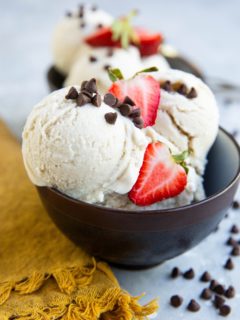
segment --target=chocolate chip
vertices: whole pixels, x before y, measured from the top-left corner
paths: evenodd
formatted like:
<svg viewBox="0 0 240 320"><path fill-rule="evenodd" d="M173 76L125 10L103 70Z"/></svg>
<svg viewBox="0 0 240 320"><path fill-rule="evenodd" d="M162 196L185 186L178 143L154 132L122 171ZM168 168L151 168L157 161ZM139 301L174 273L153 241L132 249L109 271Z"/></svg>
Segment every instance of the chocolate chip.
<svg viewBox="0 0 240 320"><path fill-rule="evenodd" d="M98 23L96 27L99 29L103 28L103 24L99 23L99 25Z"/></svg>
<svg viewBox="0 0 240 320"><path fill-rule="evenodd" d="M234 298L234 297L236 293L235 288L233 286L229 286L229 287L225 292L225 296L230 299L230 298Z"/></svg>
<svg viewBox="0 0 240 320"><path fill-rule="evenodd" d="M192 99L197 97L197 92L195 88L193 87L192 87L187 95L187 98Z"/></svg>
<svg viewBox="0 0 240 320"><path fill-rule="evenodd" d="M237 245L237 241L231 237L229 237L226 243L227 245L232 246L236 246Z"/></svg>
<svg viewBox="0 0 240 320"><path fill-rule="evenodd" d="M110 67L111 69L111 65L107 64L106 63L103 67L103 69L107 71Z"/></svg>
<svg viewBox="0 0 240 320"><path fill-rule="evenodd" d="M196 312L200 310L200 306L193 298L189 303L187 307L188 310L192 312Z"/></svg>
<svg viewBox="0 0 240 320"><path fill-rule="evenodd" d="M80 25L81 28L84 28L86 25L83 21Z"/></svg>
<svg viewBox="0 0 240 320"><path fill-rule="evenodd" d="M105 118L107 122L107 123L111 124L115 124L117 117L117 113L115 112L110 112L105 114Z"/></svg>
<svg viewBox="0 0 240 320"><path fill-rule="evenodd" d="M211 280L209 288L213 291L218 284L219 283L215 280Z"/></svg>
<svg viewBox="0 0 240 320"><path fill-rule="evenodd" d="M64 97L67 99L76 99L78 97L78 93L76 89L77 88L71 87L68 92L66 96Z"/></svg>
<svg viewBox="0 0 240 320"><path fill-rule="evenodd" d="M108 93L104 95L104 99L103 99L105 103L111 107L114 107L112 106L116 105L117 101L117 98L113 95L114 94Z"/></svg>
<svg viewBox="0 0 240 320"><path fill-rule="evenodd" d="M233 201L232 205L233 209L239 209L240 205L238 201L234 200L236 201Z"/></svg>
<svg viewBox="0 0 240 320"><path fill-rule="evenodd" d="M231 309L230 306L226 305L222 305L224 306L221 306L219 313L221 316L227 316L231 313Z"/></svg>
<svg viewBox="0 0 240 320"><path fill-rule="evenodd" d="M225 293L225 289L223 285L219 284L218 285L217 284L213 290L215 292L220 295L223 295Z"/></svg>
<svg viewBox="0 0 240 320"><path fill-rule="evenodd" d="M134 119L133 117L133 122L137 128L142 129L144 125L143 119L140 117L135 117Z"/></svg>
<svg viewBox="0 0 240 320"><path fill-rule="evenodd" d="M88 81L83 81L81 85L81 90L87 89L86 88L86 84L87 86Z"/></svg>
<svg viewBox="0 0 240 320"><path fill-rule="evenodd" d="M237 225L234 224L231 228L230 232L234 234L238 234L239 233L239 229Z"/></svg>
<svg viewBox="0 0 240 320"><path fill-rule="evenodd" d="M77 15L81 18L83 18L84 14L84 5L80 5L79 10L79 14Z"/></svg>
<svg viewBox="0 0 240 320"><path fill-rule="evenodd" d="M120 113L124 116L129 116L130 112L131 114L132 107L129 105L124 103L120 105L119 108Z"/></svg>
<svg viewBox="0 0 240 320"><path fill-rule="evenodd" d="M114 50L111 48L110 47L107 51L107 55L108 57L112 57L114 53Z"/></svg>
<svg viewBox="0 0 240 320"><path fill-rule="evenodd" d="M234 269L234 264L231 258L229 258L226 262L224 266L225 269L232 270Z"/></svg>
<svg viewBox="0 0 240 320"><path fill-rule="evenodd" d="M186 271L183 275L184 278L190 280L194 278L195 277L195 273L193 269L191 267L190 269Z"/></svg>
<svg viewBox="0 0 240 320"><path fill-rule="evenodd" d="M232 249L231 254L233 256L240 256L240 247L238 246L236 246Z"/></svg>
<svg viewBox="0 0 240 320"><path fill-rule="evenodd" d="M97 58L94 56L90 56L89 59L90 62L93 63L97 61Z"/></svg>
<svg viewBox="0 0 240 320"><path fill-rule="evenodd" d="M217 295L216 294L213 302L213 303L216 309L219 309L223 304L224 306L225 300L225 299Z"/></svg>
<svg viewBox="0 0 240 320"><path fill-rule="evenodd" d="M96 80L97 79L93 78L91 80L90 79L86 85L86 90L90 92L91 93L96 93L97 91Z"/></svg>
<svg viewBox="0 0 240 320"><path fill-rule="evenodd" d="M92 97L92 93L87 90L88 89L83 89L82 91L81 89L81 93L85 95L91 99Z"/></svg>
<svg viewBox="0 0 240 320"><path fill-rule="evenodd" d="M177 91L179 94L186 96L187 94L187 86L185 84L181 84Z"/></svg>
<svg viewBox="0 0 240 320"><path fill-rule="evenodd" d="M101 95L97 93L92 99L91 101L94 106L99 107L101 106L102 98L101 100Z"/></svg>
<svg viewBox="0 0 240 320"><path fill-rule="evenodd" d="M205 288L205 290L204 288L200 296L200 297L205 300L210 300L212 297L212 293L210 289L209 288Z"/></svg>
<svg viewBox="0 0 240 320"><path fill-rule="evenodd" d="M133 100L128 96L127 95L124 99L123 103L129 104L131 106L135 106L135 104Z"/></svg>
<svg viewBox="0 0 240 320"><path fill-rule="evenodd" d="M210 273L206 271L206 272L203 273L200 279L202 282L207 282L211 281L211 277Z"/></svg>
<svg viewBox="0 0 240 320"><path fill-rule="evenodd" d="M183 301L183 298L178 295L175 295L171 297L170 302L170 303L173 307L177 308L182 305Z"/></svg>
<svg viewBox="0 0 240 320"><path fill-rule="evenodd" d="M174 267L171 272L171 278L175 279L175 278L179 277L181 273L179 268L178 267Z"/></svg>
<svg viewBox="0 0 240 320"><path fill-rule="evenodd" d="M164 82L161 86L162 89L168 92L174 91L173 90L172 85L170 81L169 82L168 80Z"/></svg>
<svg viewBox="0 0 240 320"><path fill-rule="evenodd" d="M133 118L137 118L141 116L141 112L140 108L134 108L131 112L129 116L129 117Z"/></svg>
<svg viewBox="0 0 240 320"><path fill-rule="evenodd" d="M88 103L90 103L91 99L91 98L82 93L80 93L76 101L78 106L82 106Z"/></svg>

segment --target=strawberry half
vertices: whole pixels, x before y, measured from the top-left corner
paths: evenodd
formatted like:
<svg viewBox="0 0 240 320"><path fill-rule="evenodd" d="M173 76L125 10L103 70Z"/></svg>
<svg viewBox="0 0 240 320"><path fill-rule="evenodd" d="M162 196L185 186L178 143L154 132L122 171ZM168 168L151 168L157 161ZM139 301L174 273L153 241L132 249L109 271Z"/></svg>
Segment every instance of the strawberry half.
<svg viewBox="0 0 240 320"><path fill-rule="evenodd" d="M160 45L164 39L160 33L151 33L145 29L132 27L130 29L126 29L126 25L124 28L124 20L119 20L120 25L117 29L118 31L117 35L113 27L103 27L99 29L92 34L86 37L85 40L86 43L94 47L122 47L127 48L130 44L135 46L139 49L141 56L149 56L157 53ZM130 30L132 32L125 33Z"/></svg>
<svg viewBox="0 0 240 320"><path fill-rule="evenodd" d="M94 47L118 47L120 46L120 42L118 40L117 42L112 39L113 37L112 29L108 27L103 27L98 30L91 35L85 38L85 42Z"/></svg>
<svg viewBox="0 0 240 320"><path fill-rule="evenodd" d="M137 181L128 195L130 200L137 205L142 206L150 205L157 202L176 196L182 192L185 188L187 183L187 174L185 170L181 165L176 163L167 146L160 142L156 142L148 145L147 149L146 149L143 162Z"/></svg>
<svg viewBox="0 0 240 320"><path fill-rule="evenodd" d="M163 38L161 34L159 33L151 33L141 28L135 28L135 31L139 39L139 43L137 45L139 49L141 56L148 56L153 55L157 53L160 45L163 41Z"/></svg>
<svg viewBox="0 0 240 320"><path fill-rule="evenodd" d="M152 76L148 75L138 75L133 78L128 80L120 80L113 83L109 90L114 96L116 96L122 103L126 96L130 97L134 101L135 105L141 109L141 116L144 122L144 127L153 126L155 123L157 115L157 112L160 100L160 89L158 81L153 78Z"/></svg>

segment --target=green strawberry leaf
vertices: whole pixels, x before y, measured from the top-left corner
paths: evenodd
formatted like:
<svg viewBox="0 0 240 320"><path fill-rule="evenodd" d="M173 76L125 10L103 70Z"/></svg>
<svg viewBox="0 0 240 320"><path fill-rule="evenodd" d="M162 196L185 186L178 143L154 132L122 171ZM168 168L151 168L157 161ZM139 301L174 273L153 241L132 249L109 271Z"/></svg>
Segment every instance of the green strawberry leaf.
<svg viewBox="0 0 240 320"><path fill-rule="evenodd" d="M136 43L138 42L138 38L134 29L132 25L132 19L137 15L137 11L133 10L126 16L115 20L112 25L111 27L113 35L112 38L115 41L120 41L121 47L126 49L129 45L132 42Z"/></svg>
<svg viewBox="0 0 240 320"><path fill-rule="evenodd" d="M115 69L111 68L108 69L108 74L110 79L112 82L116 82L116 81L124 79L124 78L120 69L116 68Z"/></svg>
<svg viewBox="0 0 240 320"><path fill-rule="evenodd" d="M172 156L175 162L183 167L187 174L188 174L189 170L185 161L189 155L189 152L186 150L181 153L182 154L172 155Z"/></svg>
<svg viewBox="0 0 240 320"><path fill-rule="evenodd" d="M176 163L179 163L186 160L189 154L190 153L186 150L182 152L183 153L177 155L173 155L173 157Z"/></svg>
<svg viewBox="0 0 240 320"><path fill-rule="evenodd" d="M155 72L158 71L158 68L153 66L154 67L150 67L139 71L134 75L134 77L141 73Z"/></svg>

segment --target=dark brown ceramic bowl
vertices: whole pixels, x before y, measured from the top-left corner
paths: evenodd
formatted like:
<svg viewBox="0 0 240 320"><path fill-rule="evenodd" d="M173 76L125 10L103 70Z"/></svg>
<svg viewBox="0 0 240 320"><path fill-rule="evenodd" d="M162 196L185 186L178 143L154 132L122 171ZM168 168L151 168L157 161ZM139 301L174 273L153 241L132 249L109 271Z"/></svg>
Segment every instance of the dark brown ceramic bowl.
<svg viewBox="0 0 240 320"><path fill-rule="evenodd" d="M198 77L204 79L203 74L199 68L192 63L192 62L180 55L178 56L171 57L165 56L171 68L180 70L191 73ZM52 66L48 69L47 74L47 79L50 92L51 91L52 91L62 88L65 80L65 76L60 72L59 72L55 66Z"/></svg>
<svg viewBox="0 0 240 320"><path fill-rule="evenodd" d="M205 177L205 188L207 196L205 200L186 206L168 210L130 211L107 208L75 200L53 189L46 187L37 187L38 191L43 203L52 219L67 237L93 255L109 262L126 267L144 268L158 264L183 253L196 245L213 231L224 216L232 202L239 182L240 172L240 149L232 136L220 128L216 141L209 154Z"/></svg>

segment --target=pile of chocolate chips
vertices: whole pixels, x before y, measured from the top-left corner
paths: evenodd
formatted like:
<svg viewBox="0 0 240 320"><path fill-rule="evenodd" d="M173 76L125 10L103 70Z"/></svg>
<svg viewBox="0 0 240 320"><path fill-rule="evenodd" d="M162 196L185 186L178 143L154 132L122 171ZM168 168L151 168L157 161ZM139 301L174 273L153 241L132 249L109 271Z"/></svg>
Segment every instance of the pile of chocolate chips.
<svg viewBox="0 0 240 320"><path fill-rule="evenodd" d="M82 82L80 91L79 93L75 87L71 87L69 91L65 97L67 99L76 100L76 104L80 107L86 105L84 104L92 103L94 106L99 107L101 106L101 102L102 102L100 94L98 94L97 89L96 83L96 79L92 78L91 80Z"/></svg>
<svg viewBox="0 0 240 320"><path fill-rule="evenodd" d="M200 280L202 282L209 283L208 287L203 289L199 297L203 300L212 300L213 306L218 310L221 316L226 316L230 314L231 310L230 306L225 303L226 299L225 298L229 299L234 298L235 294L236 294L235 289L232 285L227 288L223 285L218 283L217 281L213 279L208 271L206 271L201 275ZM182 275L186 279L190 280L194 278L195 274L194 270L192 268L182 273L179 268L175 266L171 273L171 278L174 279ZM175 309L181 306L184 300L180 295L175 295L170 298L170 303ZM187 310L193 312L198 312L201 308L200 304L195 300L191 299L187 305Z"/></svg>
<svg viewBox="0 0 240 320"><path fill-rule="evenodd" d="M160 88L168 92L176 92L188 98L189 99L193 99L197 97L197 92L195 88L194 87L188 88L187 87L185 84L177 82L175 83L171 83L168 79L167 81L160 83Z"/></svg>
<svg viewBox="0 0 240 320"><path fill-rule="evenodd" d="M208 283L208 286L201 291L199 298L207 301L211 300L214 308L218 311L220 316L227 317L231 312L231 307L226 303L227 299L232 299L236 296L236 291L234 287L230 285L231 286L226 287L213 278L209 272L205 270L199 278L200 282ZM236 257L240 255L240 240L233 237L233 235L240 234L240 228L234 224L229 231L232 235L227 240L225 243L226 245L231 247L229 254L230 256L222 267L229 271L234 269L234 265L233 261L231 257ZM195 277L195 273L192 267L183 273L178 267L174 267L170 274L170 278L175 279L181 276L185 279L190 280ZM170 305L175 308L179 307L183 304L184 300L180 295L173 295L170 299ZM191 299L187 306L187 310L193 312L198 312L201 307L199 303L195 300ZM239 201L233 201L232 208L236 210L240 208Z"/></svg>
<svg viewBox="0 0 240 320"><path fill-rule="evenodd" d="M119 110L119 111L122 115L131 119L136 127L142 129L144 124L143 120L141 116L141 111L139 107L136 107L134 101L132 101L132 99L127 96L125 98L123 102L120 102L113 94L109 93L106 93L104 97L104 101L107 105L111 107Z"/></svg>
<svg viewBox="0 0 240 320"><path fill-rule="evenodd" d="M93 78L91 80L82 82L80 91L79 93L75 87L70 87L69 91L65 97L68 100L76 100L76 105L80 107L90 103L97 107L101 107L102 100L100 95L97 91L96 80L97 79ZM132 120L135 126L139 128L143 128L143 121L141 117L141 113L140 108L136 107L135 108L135 104L129 97L125 97L124 101L120 102L115 96L110 93L106 93L104 97L104 102L111 107L119 110L119 111L123 116L128 117ZM105 114L105 119L107 123L111 124L115 124L117 117L117 112L110 112Z"/></svg>

